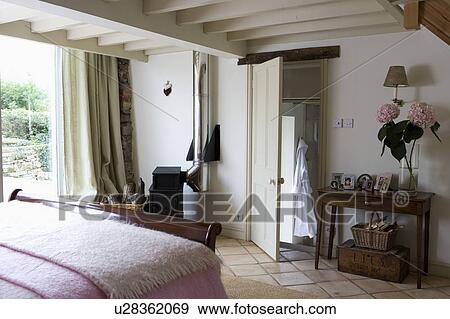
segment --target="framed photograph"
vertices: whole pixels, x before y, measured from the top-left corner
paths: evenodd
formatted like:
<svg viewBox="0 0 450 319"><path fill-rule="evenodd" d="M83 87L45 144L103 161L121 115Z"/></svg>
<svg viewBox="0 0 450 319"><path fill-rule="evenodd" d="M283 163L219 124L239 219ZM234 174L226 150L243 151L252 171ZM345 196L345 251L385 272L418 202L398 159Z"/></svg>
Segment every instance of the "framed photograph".
<svg viewBox="0 0 450 319"><path fill-rule="evenodd" d="M384 173L380 175L377 178L375 185L374 190L379 191L384 193L388 191L391 183L392 177L392 173Z"/></svg>
<svg viewBox="0 0 450 319"><path fill-rule="evenodd" d="M331 182L332 180L331 187L334 189L343 189L343 178L344 174L342 173L332 173L332 175Z"/></svg>
<svg viewBox="0 0 450 319"><path fill-rule="evenodd" d="M368 180L364 189L365 191L370 192L372 193L374 189L374 181L372 180Z"/></svg>
<svg viewBox="0 0 450 319"><path fill-rule="evenodd" d="M363 174L359 176L357 180L357 186L359 190L365 190L368 182L373 180L372 176L368 174Z"/></svg>
<svg viewBox="0 0 450 319"><path fill-rule="evenodd" d="M344 174L343 177L343 186L344 190L354 190L355 186L355 175L350 175Z"/></svg>

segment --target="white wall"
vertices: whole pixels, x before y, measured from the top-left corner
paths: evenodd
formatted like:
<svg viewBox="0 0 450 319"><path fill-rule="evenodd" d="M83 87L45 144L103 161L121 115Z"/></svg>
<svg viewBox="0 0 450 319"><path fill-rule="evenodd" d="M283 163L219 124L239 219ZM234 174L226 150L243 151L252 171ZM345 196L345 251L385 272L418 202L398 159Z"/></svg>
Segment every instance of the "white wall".
<svg viewBox="0 0 450 319"><path fill-rule="evenodd" d="M184 161L192 139L192 52L185 52L151 57L149 62L145 63L133 61L131 65L134 95L134 106L136 145L136 160L138 168L138 174L143 177L149 187L151 183L151 173L156 166L166 166L171 165L180 166L184 169L189 168L193 163ZM235 59L212 58L210 77L212 77L211 92L211 117L214 124L221 124L221 153L222 161L210 164L210 192L232 193L230 213L235 213L243 203L245 188L246 117L247 99L246 67L238 67ZM227 234L243 238L244 224L225 225ZM173 83L173 93L168 97L164 96L162 90L163 86L168 79Z"/></svg>
<svg viewBox="0 0 450 319"><path fill-rule="evenodd" d="M428 102L434 106L442 126L440 134L444 142L441 146L429 132L421 141L420 168L420 189L437 193L432 206L430 249L431 271L449 275L450 257L450 211L450 169L448 165L450 154L450 48L428 31L423 30L413 33L404 33L255 48L254 52L340 44L343 56L329 61L329 78L332 85L328 91L328 176L333 172L352 173L356 175L367 172L376 174L388 171L398 173L398 163L387 153L384 158L379 157L381 146L376 137L380 124L375 121L377 106L392 99L392 90L382 86L389 66L398 64L407 66L411 87L399 90L401 97L408 101L418 100ZM191 164L183 161L191 139L192 117L191 53L181 53L152 57L148 64L132 62L135 107L139 172L149 183L152 170L158 165L178 164L186 168ZM222 162L211 170L212 191L231 191L235 196L232 202L234 211L240 207L245 188L246 88L246 67L237 67L235 60L217 59L213 64L215 84L212 89L216 122L222 125ZM399 239L400 243L410 247L414 256L415 248L415 223L413 219L402 217L401 221L406 227ZM333 118L355 118L355 129L332 129ZM167 79L174 83L174 93L168 99L162 95L162 86ZM154 108L148 100L180 119L175 121ZM347 225L341 232L341 241L351 236ZM235 230L243 230L243 225L234 225Z"/></svg>
<svg viewBox="0 0 450 319"><path fill-rule="evenodd" d="M332 85L328 91L328 173L337 172L359 174L368 172L376 174L388 171L398 174L398 163L388 154L380 158L381 146L376 137L380 124L375 121L377 106L392 99L393 90L382 87L389 65L406 65L411 87L400 90L400 97L408 101L418 100L427 102L433 105L442 127L439 134L443 140L442 145L429 133L420 141L421 145L419 183L422 190L437 193L432 205L430 247L430 260L433 264L432 271L450 276L450 268L438 267L444 265L450 266L450 178L450 47L425 29L414 33L393 34L295 44L253 48L253 51L268 51L337 44L341 46L341 58L329 60L329 80ZM415 253L415 223L413 219L402 217L401 221L406 227L399 239L400 243L412 248L413 257ZM332 129L333 118L355 118L355 129ZM340 240L351 237L347 227ZM405 118L405 108L401 117Z"/></svg>

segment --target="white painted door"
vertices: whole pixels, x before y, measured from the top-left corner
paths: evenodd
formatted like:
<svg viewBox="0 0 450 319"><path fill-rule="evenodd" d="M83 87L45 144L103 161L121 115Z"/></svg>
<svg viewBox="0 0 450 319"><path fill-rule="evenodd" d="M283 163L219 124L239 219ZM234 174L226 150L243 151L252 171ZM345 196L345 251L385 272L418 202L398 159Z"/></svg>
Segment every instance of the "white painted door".
<svg viewBox="0 0 450 319"><path fill-rule="evenodd" d="M280 174L280 147L281 124L280 109L282 101L283 63L282 58L277 58L253 67L253 81L252 136L252 193L251 240L275 260L279 260L280 216L278 202L281 181Z"/></svg>

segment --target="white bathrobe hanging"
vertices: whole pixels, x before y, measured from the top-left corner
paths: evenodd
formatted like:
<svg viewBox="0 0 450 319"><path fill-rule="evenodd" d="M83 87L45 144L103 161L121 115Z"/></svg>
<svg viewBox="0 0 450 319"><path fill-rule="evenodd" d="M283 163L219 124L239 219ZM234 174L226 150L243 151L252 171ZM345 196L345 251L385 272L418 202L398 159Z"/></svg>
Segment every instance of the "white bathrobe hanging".
<svg viewBox="0 0 450 319"><path fill-rule="evenodd" d="M308 146L301 138L297 146L296 157L296 164L294 176L293 190L294 196L294 235L300 237L308 236L311 238L315 237L317 230L317 224L314 205L314 200L312 196L313 191L311 187L308 172L306 157Z"/></svg>

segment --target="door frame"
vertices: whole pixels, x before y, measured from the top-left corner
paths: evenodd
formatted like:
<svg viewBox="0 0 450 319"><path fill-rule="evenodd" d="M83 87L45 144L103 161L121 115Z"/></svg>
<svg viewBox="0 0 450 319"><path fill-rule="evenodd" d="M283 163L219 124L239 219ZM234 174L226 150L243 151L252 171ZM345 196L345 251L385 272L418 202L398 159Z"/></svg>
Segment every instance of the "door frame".
<svg viewBox="0 0 450 319"><path fill-rule="evenodd" d="M252 194L252 146L253 118L253 65L247 65L247 121L246 152L245 156L246 168L245 191L245 205L247 215L245 219L245 227L244 240L251 241L251 216L250 212L252 207L252 204L248 197ZM321 117L320 124L320 132L321 136L319 146L319 187L324 187L327 182L327 126L328 120L327 116L328 102L327 96L328 86L328 59L320 59L321 71L321 86L322 88L320 94L321 101L320 106Z"/></svg>

